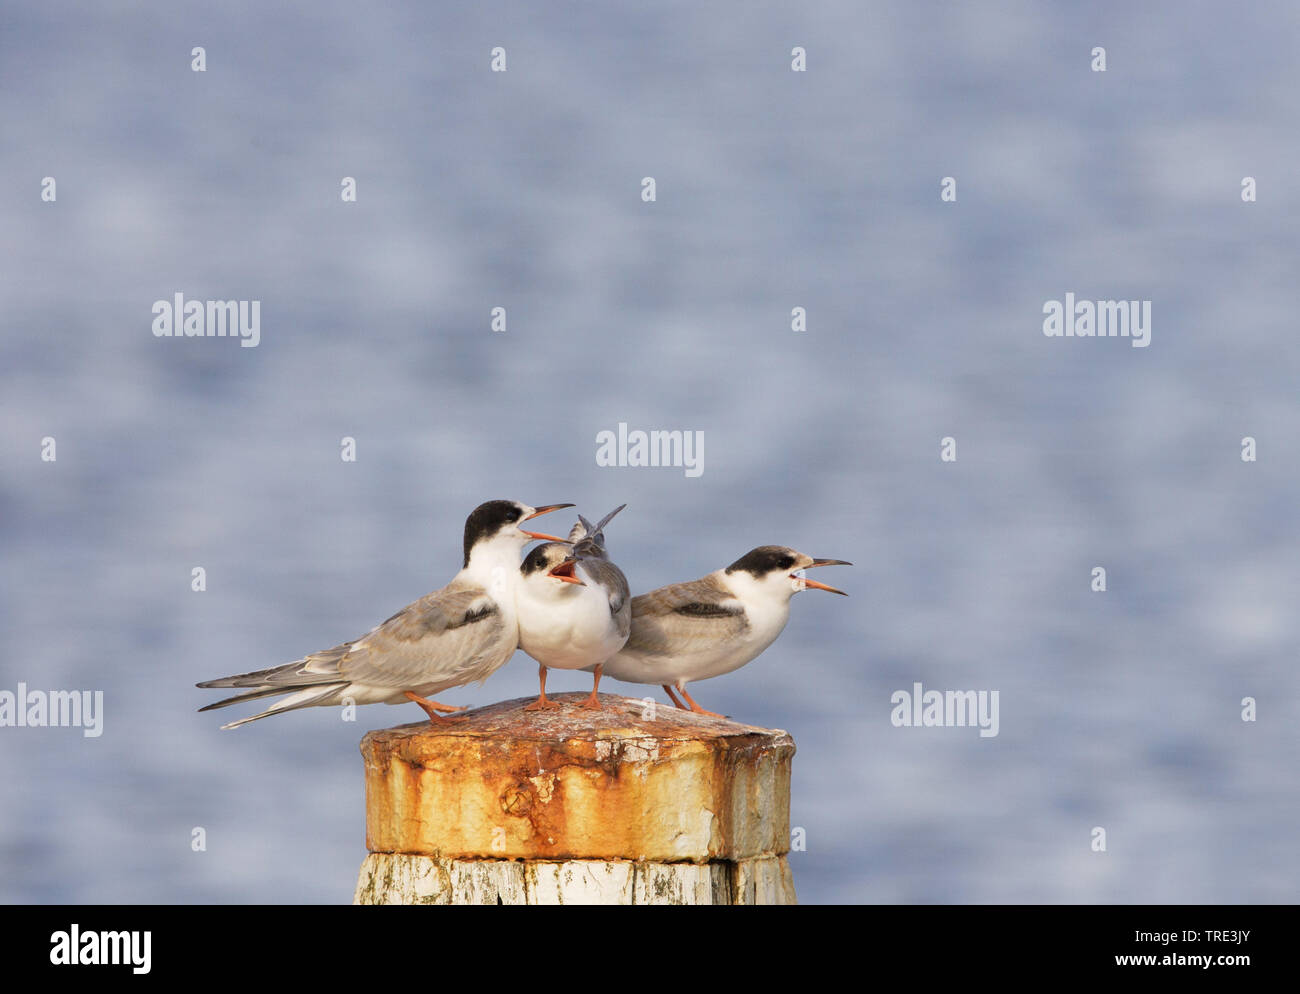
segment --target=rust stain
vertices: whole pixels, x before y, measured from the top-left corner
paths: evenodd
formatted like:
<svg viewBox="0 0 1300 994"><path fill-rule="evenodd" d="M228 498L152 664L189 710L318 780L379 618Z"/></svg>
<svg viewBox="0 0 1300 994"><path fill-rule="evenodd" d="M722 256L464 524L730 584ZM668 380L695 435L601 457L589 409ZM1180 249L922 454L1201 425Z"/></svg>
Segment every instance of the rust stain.
<svg viewBox="0 0 1300 994"><path fill-rule="evenodd" d="M361 744L367 780L367 846L414 853L445 852L467 858L642 858L646 852L665 856L684 844L690 851L676 857L702 862L734 848L754 820L763 849L788 846L788 791L793 742L787 734L659 706L655 722L642 719L642 702L603 694L600 713L577 708L585 693L558 695L563 706L548 712L524 712L527 698L493 704L446 725L419 723L367 733ZM678 802L712 813L706 848L672 820L692 815L661 810ZM768 839L767 825L779 827L784 837Z"/></svg>

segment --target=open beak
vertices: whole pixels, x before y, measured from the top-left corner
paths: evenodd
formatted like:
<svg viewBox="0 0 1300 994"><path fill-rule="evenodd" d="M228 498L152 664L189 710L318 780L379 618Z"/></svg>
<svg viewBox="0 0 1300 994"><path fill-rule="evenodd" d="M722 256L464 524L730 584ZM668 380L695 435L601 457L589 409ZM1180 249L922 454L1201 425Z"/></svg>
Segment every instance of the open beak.
<svg viewBox="0 0 1300 994"><path fill-rule="evenodd" d="M834 587L791 573L791 579L800 580L805 587L823 590L841 595L848 596L845 592ZM803 569L831 565L853 565L849 562L835 559L814 559L812 563Z"/></svg>
<svg viewBox="0 0 1300 994"><path fill-rule="evenodd" d="M549 571L548 575L564 582L585 586L584 582L575 575L576 560L572 559L566 559Z"/></svg>
<svg viewBox="0 0 1300 994"><path fill-rule="evenodd" d="M801 580L804 587L818 589L846 596L848 595L843 591L828 585L804 577L800 578L792 573L792 579Z"/></svg>
<svg viewBox="0 0 1300 994"><path fill-rule="evenodd" d="M577 506L571 503L560 503L540 507L522 520L526 521L541 515L557 510ZM521 528L520 531L534 540L564 542L568 540L550 534L530 531Z"/></svg>

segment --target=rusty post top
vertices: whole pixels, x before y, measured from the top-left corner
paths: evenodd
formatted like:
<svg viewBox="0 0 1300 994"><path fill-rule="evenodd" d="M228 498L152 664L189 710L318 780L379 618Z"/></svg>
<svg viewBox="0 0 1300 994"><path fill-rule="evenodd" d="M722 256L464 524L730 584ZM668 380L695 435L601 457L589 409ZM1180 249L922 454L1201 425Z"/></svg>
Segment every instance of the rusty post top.
<svg viewBox="0 0 1300 994"><path fill-rule="evenodd" d="M541 711L524 711L524 706L534 701L531 697L508 700L454 715L444 724L433 724L426 720L366 733L360 746L365 756L377 749L411 748L417 740L429 740L430 745L443 738L478 738L522 742L588 741L650 738L666 742L715 742L721 739L739 747L749 738L761 739L771 747L794 749L794 742L786 732L685 711L664 703L653 703L634 698L601 694L602 711L587 709L578 705L587 698L586 692L548 695L562 706Z"/></svg>
<svg viewBox="0 0 1300 994"><path fill-rule="evenodd" d="M788 849L789 786L794 744L787 732L756 727L629 698L601 695L602 711L579 707L586 693L553 696L561 706L544 711L524 711L531 697L497 703L435 725L425 721L367 733L361 743L366 772L368 848L373 852L397 852L477 859L619 859L705 862L785 853Z"/></svg>

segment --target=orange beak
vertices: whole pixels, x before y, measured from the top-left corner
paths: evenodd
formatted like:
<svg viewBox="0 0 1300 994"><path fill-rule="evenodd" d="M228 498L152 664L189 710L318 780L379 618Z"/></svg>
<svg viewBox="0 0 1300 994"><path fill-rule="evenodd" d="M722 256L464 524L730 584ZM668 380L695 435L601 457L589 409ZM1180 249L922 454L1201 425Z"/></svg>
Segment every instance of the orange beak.
<svg viewBox="0 0 1300 994"><path fill-rule="evenodd" d="M819 589L845 596L848 595L843 591L828 585L809 579L805 577L801 578L793 574L791 579L801 580L804 587Z"/></svg>
<svg viewBox="0 0 1300 994"><path fill-rule="evenodd" d="M585 586L585 582L578 578L575 573L576 561L571 559L567 559L551 569L548 575L564 582Z"/></svg>
<svg viewBox="0 0 1300 994"><path fill-rule="evenodd" d="M558 504L546 505L538 508L531 514L525 517L525 521L556 510L576 506L571 503L560 503ZM534 540L539 540L559 542L565 542L565 539L550 534L530 531L521 528L520 530Z"/></svg>

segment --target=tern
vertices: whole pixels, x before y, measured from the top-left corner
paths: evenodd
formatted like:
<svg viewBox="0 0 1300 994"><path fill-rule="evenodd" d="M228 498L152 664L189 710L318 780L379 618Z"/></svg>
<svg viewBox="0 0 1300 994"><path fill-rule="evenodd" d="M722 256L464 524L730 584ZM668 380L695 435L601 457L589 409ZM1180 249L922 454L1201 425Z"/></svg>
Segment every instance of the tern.
<svg viewBox="0 0 1300 994"><path fill-rule="evenodd" d="M608 559L602 530L626 505L619 506L594 526L581 516L566 542L551 542L533 549L520 567L521 579L517 589L519 646L539 663L539 698L525 709L537 710L558 705L545 697L547 668L594 670L593 690L582 706L597 710L601 708L597 694L604 662L622 648L628 639L631 623L631 599L627 581L621 570Z"/></svg>
<svg viewBox="0 0 1300 994"><path fill-rule="evenodd" d="M686 683L730 673L756 658L777 638L788 622L791 596L808 587L848 596L841 590L803 577L800 571L819 566L852 564L843 560L814 558L787 547L770 545L755 548L729 566L697 580L668 585L631 599L632 629L624 647L603 665L604 674L620 681L661 685L677 707L716 717L723 717L699 706L685 689ZM688 703L684 705L674 693L674 687Z"/></svg>
<svg viewBox="0 0 1300 994"><path fill-rule="evenodd" d="M199 683L199 688L242 688L249 691L201 708L201 712L271 696L290 695L263 712L222 726L225 730L275 714L308 706L415 702L434 723L448 720L437 713L465 710L426 699L449 688L482 681L509 660L518 645L518 627L514 601L522 548L534 540L561 541L556 536L522 529L522 522L574 504L564 503L532 507L516 501L492 500L479 505L465 522L463 566L450 583L407 606L362 637L281 666Z"/></svg>

